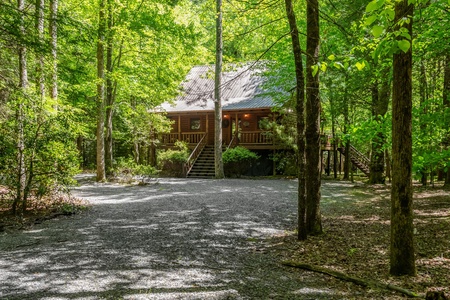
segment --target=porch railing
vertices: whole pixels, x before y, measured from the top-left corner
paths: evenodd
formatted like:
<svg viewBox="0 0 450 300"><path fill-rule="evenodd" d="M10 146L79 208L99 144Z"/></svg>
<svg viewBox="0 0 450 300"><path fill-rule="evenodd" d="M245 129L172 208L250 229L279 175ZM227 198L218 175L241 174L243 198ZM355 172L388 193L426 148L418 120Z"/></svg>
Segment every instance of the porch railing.
<svg viewBox="0 0 450 300"><path fill-rule="evenodd" d="M179 133L175 133L163 134L161 138L162 143L165 144L173 144L177 141L183 141L192 144L198 144L202 139L206 133L204 132L196 132L194 133L190 132L188 133L183 132Z"/></svg>
<svg viewBox="0 0 450 300"><path fill-rule="evenodd" d="M183 173L184 177L186 177L192 168L195 162L199 156L206 145L208 140L207 135L207 133L204 133L202 137L196 146L187 160L187 161L183 166Z"/></svg>
<svg viewBox="0 0 450 300"><path fill-rule="evenodd" d="M246 131L242 131L239 135L239 144L273 144L272 136L268 134L268 132L247 131Z"/></svg>

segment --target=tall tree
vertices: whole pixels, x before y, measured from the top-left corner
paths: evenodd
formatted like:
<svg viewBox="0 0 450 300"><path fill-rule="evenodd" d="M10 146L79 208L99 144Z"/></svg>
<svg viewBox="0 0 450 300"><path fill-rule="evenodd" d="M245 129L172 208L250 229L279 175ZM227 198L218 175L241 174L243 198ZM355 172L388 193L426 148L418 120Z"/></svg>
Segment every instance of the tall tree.
<svg viewBox="0 0 450 300"><path fill-rule="evenodd" d="M97 181L105 181L106 179L105 173L104 148L105 143L104 140L104 131L105 115L104 111L105 93L104 80L105 76L104 63L104 45L105 39L106 23L105 0L100 0L99 13L99 25L98 29L97 52L97 93L96 98L97 126L96 133L97 147L96 152L97 174Z"/></svg>
<svg viewBox="0 0 450 300"><path fill-rule="evenodd" d="M298 240L304 240L307 238L306 217L306 195L305 172L305 143L304 134L305 129L304 108L304 101L305 97L304 90L305 82L303 70L302 53L299 37L299 33L297 25L295 13L293 7L292 0L285 0L286 12L291 34L293 52L294 56L296 79L295 95L296 101L297 124L298 176Z"/></svg>
<svg viewBox="0 0 450 300"><path fill-rule="evenodd" d="M395 275L416 275L416 270L415 266L413 232L412 193L412 44L409 48L401 47L407 51L399 50L393 55L393 83L392 106L392 169L393 173L391 195L391 231L390 254L390 274ZM408 0L403 0L395 3L395 18L396 30L402 30L412 36L412 19L414 7ZM398 37L396 42L402 45L409 42L402 37Z"/></svg>
<svg viewBox="0 0 450 300"><path fill-rule="evenodd" d="M388 110L390 97L390 75L389 77L390 67L383 67L381 75L372 85L372 117L377 124L381 124L384 116L385 116ZM385 133L378 125L377 131L372 141L372 151L370 165L369 183L373 184L384 183L385 179L384 171L385 161L385 152L384 148L386 141Z"/></svg>
<svg viewBox="0 0 450 300"><path fill-rule="evenodd" d="M222 154L222 107L221 100L222 70L223 48L222 25L222 0L216 0L216 49L215 72L215 87L214 92L215 100L214 98L215 116L215 135L214 139L215 149L215 177L219 179L224 178L224 174Z"/></svg>
<svg viewBox="0 0 450 300"><path fill-rule="evenodd" d="M36 36L37 40L36 44L42 43L44 39L44 16L45 0L36 0L35 6L36 14L35 21L36 19L36 28L37 34ZM37 60L38 60L37 67L37 75L38 87L37 91L41 102L44 100L45 94L44 62L44 55L39 50Z"/></svg>
<svg viewBox="0 0 450 300"><path fill-rule="evenodd" d="M444 121L446 119L447 125L450 124L449 117L450 111L450 55L448 52L445 56L444 76L443 93L443 104L445 109L446 109ZM447 169L445 181L445 186L450 186L450 166L448 165L447 164ZM450 132L447 126L446 141L446 146L450 148ZM446 125L445 123L444 126Z"/></svg>
<svg viewBox="0 0 450 300"><path fill-rule="evenodd" d="M17 214L17 206L22 199L22 196L24 192L26 181L24 154L25 147L24 128L25 117L24 114L24 103L23 103L29 84L28 80L27 59L27 50L24 44L25 30L24 18L25 14L25 0L18 0L19 26L20 43L18 48L19 72L19 88L23 94L19 97L16 110L17 138L17 171L16 194L12 208L12 214ZM22 201L22 210L26 211L26 203Z"/></svg>
<svg viewBox="0 0 450 300"><path fill-rule="evenodd" d="M320 119L321 107L319 91L319 79L318 64L320 44L319 19L319 4L318 0L307 0L307 37L306 60L306 125L305 129L306 147L306 184L307 210L307 229L309 233L314 235L322 233L322 227L320 209L321 189L321 177L320 154L321 150L320 135Z"/></svg>
<svg viewBox="0 0 450 300"><path fill-rule="evenodd" d="M57 48L58 44L57 40L58 36L57 31L58 30L57 25L58 4L58 0L50 0L50 32L51 44L52 64L52 68L51 75L52 73L51 86L51 97L54 101L58 101L58 65Z"/></svg>
<svg viewBox="0 0 450 300"><path fill-rule="evenodd" d="M112 78L113 66L113 43L114 39L113 26L113 0L107 0L107 10L108 14L107 21L106 49L106 69L107 73L106 80L106 117L105 124L106 128L105 149L105 171L107 175L111 174L113 166L113 141L112 137L113 129L113 119L114 91Z"/></svg>

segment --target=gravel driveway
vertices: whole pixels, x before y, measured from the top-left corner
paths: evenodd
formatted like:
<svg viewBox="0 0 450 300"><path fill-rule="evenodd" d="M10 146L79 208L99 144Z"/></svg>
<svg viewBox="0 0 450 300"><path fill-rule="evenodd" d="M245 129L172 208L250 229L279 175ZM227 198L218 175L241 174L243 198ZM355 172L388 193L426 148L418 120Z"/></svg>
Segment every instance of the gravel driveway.
<svg viewBox="0 0 450 300"><path fill-rule="evenodd" d="M294 225L296 217L296 181L284 180L231 180L160 179L145 186L127 186L86 182L73 190L73 194L92 203L91 210L78 215L50 220L21 233L0 235L0 299L244 299L341 299L339 292L326 287L327 278L310 273L286 268L279 264L280 258L271 250L269 238L283 233Z"/></svg>

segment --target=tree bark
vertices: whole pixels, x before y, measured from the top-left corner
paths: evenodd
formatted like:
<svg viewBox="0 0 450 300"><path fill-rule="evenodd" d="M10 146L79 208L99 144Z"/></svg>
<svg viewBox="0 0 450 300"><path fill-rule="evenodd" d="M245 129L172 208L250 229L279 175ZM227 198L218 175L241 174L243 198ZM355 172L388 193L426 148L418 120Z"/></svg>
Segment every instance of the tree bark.
<svg viewBox="0 0 450 300"><path fill-rule="evenodd" d="M391 195L391 231L390 254L390 275L416 275L414 251L412 202L412 46L407 52L399 51L393 55L393 75L392 138L393 142L392 149L392 169L393 173ZM404 18L409 18L409 23L404 22L401 26L406 29L408 33L412 36L412 25L413 5L409 5L407 0L403 0L395 4L395 23ZM397 26L397 31L401 27Z"/></svg>
<svg viewBox="0 0 450 300"><path fill-rule="evenodd" d="M381 85L377 82L375 82L372 88L372 115L377 123L381 123L383 118L387 112L389 104L390 94L389 67L382 72ZM370 170L369 183L374 184L385 183L384 166L385 166L384 147L386 140L385 135L380 128L372 142L372 152L370 166Z"/></svg>
<svg viewBox="0 0 450 300"><path fill-rule="evenodd" d="M22 95L18 100L16 115L17 129L17 172L16 195L12 207L12 213L17 214L18 205L22 199L26 182L26 178L24 162L24 152L25 148L24 135L24 106L23 102L24 96ZM18 50L19 70L19 88L21 89L22 93L25 94L28 87L27 57L27 48L23 45L19 45ZM19 26L19 33L23 38L25 35L24 18L25 0L18 0ZM22 203L22 207L23 211L26 210L26 203Z"/></svg>
<svg viewBox="0 0 450 300"><path fill-rule="evenodd" d="M347 88L348 79L348 75L345 75L344 88L344 129L343 131L344 135L348 135L348 129L350 125L349 110L349 104ZM345 180L349 180L350 176L351 161L350 158L350 142L349 140L345 140L345 144L344 145L345 149L344 156L344 174L343 179Z"/></svg>
<svg viewBox="0 0 450 300"><path fill-rule="evenodd" d="M44 40L44 16L45 0L36 0L35 6L36 14L35 21L36 19L37 43L35 44L41 45ZM37 56L37 79L38 83L37 88L38 95L40 96L40 100L41 104L45 98L45 90L44 67L44 58L43 54L39 52Z"/></svg>
<svg viewBox="0 0 450 300"><path fill-rule="evenodd" d="M450 120L449 122L450 106L450 54L447 53L446 57L445 58L444 75L443 94L443 103L446 113L446 117L445 115L444 120L446 120L447 131L445 144L448 149L450 146L450 132L449 128ZM447 165L447 170L445 180L445 185L446 187L450 186L450 165Z"/></svg>
<svg viewBox="0 0 450 300"><path fill-rule="evenodd" d="M307 216L307 229L310 234L315 235L322 233L322 229L320 209L321 188L320 155L321 150L320 137L320 116L321 106L319 94L319 71L314 76L312 72L312 67L317 65L318 61L320 45L319 24L319 7L318 0L307 0L307 47L306 52L307 56L306 61L306 125L305 129L306 145L306 178Z"/></svg>
<svg viewBox="0 0 450 300"><path fill-rule="evenodd" d="M97 164L97 181L105 181L106 179L105 173L104 148L105 148L104 141L104 126L105 120L104 105L105 99L104 76L104 46L106 22L105 17L105 0L100 0L99 15L98 42L97 40L97 94L96 98L97 120L96 138L97 138L96 160Z"/></svg>
<svg viewBox="0 0 450 300"><path fill-rule="evenodd" d="M50 0L50 31L51 42L52 64L52 74L51 97L54 101L58 101L58 77L57 46L57 22L58 4L58 0Z"/></svg>
<svg viewBox="0 0 450 300"><path fill-rule="evenodd" d="M216 0L216 52L215 75L215 89L214 93L215 99L214 98L215 114L215 136L214 140L215 144L215 177L218 179L225 178L224 174L222 154L222 107L221 103L222 65L223 46L222 27L222 0Z"/></svg>
<svg viewBox="0 0 450 300"><path fill-rule="evenodd" d="M112 29L113 25L112 2L111 0L107 0L107 11L108 13L106 47L106 69L107 73L106 82L106 119L105 124L106 128L105 151L105 171L108 176L111 175L113 167L113 142L112 138L113 124L112 117L113 119L113 106L114 102L113 95L113 83L111 77L113 70L113 34Z"/></svg>
<svg viewBox="0 0 450 300"><path fill-rule="evenodd" d="M292 0L285 0L286 11L290 29L294 57L296 77L296 102L297 124L298 170L298 240L307 240L306 213L306 193L305 170L305 130L304 107L304 103L305 95L304 90L305 82L303 70L302 53L299 38L299 34L292 2Z"/></svg>
<svg viewBox="0 0 450 300"><path fill-rule="evenodd" d="M428 113L428 107L427 103L428 99L428 96L427 89L428 91L427 76L426 70L423 58L420 63L420 74L419 83L420 105L421 109L420 113L425 117ZM421 182L423 186L427 186L428 170L425 166L424 168L420 170L421 176ZM419 118L420 128L421 133L426 136L427 122L423 120L426 118Z"/></svg>

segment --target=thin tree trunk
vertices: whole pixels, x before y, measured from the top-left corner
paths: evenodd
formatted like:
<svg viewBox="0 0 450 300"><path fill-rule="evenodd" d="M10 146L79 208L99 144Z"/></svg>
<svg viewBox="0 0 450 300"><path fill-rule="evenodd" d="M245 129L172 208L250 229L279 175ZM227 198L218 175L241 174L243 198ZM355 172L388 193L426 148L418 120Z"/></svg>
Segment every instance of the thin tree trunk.
<svg viewBox="0 0 450 300"><path fill-rule="evenodd" d="M369 183L374 184L385 183L384 167L385 165L384 148L386 141L385 134L380 129L372 141L372 151L370 167ZM383 118L387 112L389 104L390 94L389 69L388 67L382 72L381 87L379 90L379 82L375 83L372 90L372 115L377 123L381 123Z"/></svg>
<svg viewBox="0 0 450 300"><path fill-rule="evenodd" d="M215 75L215 98L214 102L215 110L215 136L214 140L215 144L215 177L219 179L225 177L224 173L222 155L222 107L221 103L222 65L223 45L222 32L222 0L216 0L216 52Z"/></svg>
<svg viewBox="0 0 450 300"><path fill-rule="evenodd" d="M45 0L36 0L35 8L36 10L36 16L35 21L36 19L37 43L38 45L42 45L44 38L44 16ZM37 79L38 83L37 90L40 97L40 103L41 105L45 98L45 91L44 68L44 57L40 48L37 57L38 62L37 63Z"/></svg>
<svg viewBox="0 0 450 300"><path fill-rule="evenodd" d="M292 2L292 0L285 0L286 11L291 33L296 75L296 102L297 124L298 170L298 239L303 240L307 239L306 214L306 194L305 171L305 130L304 103L305 95L304 90L305 82L303 70L302 53L299 38L299 34Z"/></svg>
<svg viewBox="0 0 450 300"><path fill-rule="evenodd" d="M113 25L112 0L107 0L108 21L107 24L106 52L106 69L107 73L106 82L106 128L105 151L105 169L107 176L111 175L113 167L113 142L112 138L113 124L112 117L113 119L113 89L114 91L113 84L111 77L113 70L113 33L112 29Z"/></svg>
<svg viewBox="0 0 450 300"><path fill-rule="evenodd" d="M58 78L57 47L57 22L58 4L58 0L51 0L50 3L51 8L50 11L50 32L51 42L52 64L52 78L51 93L51 97L54 101L58 101Z"/></svg>
<svg viewBox="0 0 450 300"><path fill-rule="evenodd" d="M322 227L320 209L321 188L320 159L321 146L320 141L320 114L321 106L319 94L319 71L314 76L312 73L312 67L317 65L318 61L320 45L319 24L319 5L318 0L307 0L307 29L306 88L306 125L305 129L306 145L306 182L307 212L307 229L310 234L315 235L322 233Z"/></svg>
<svg viewBox="0 0 450 300"><path fill-rule="evenodd" d="M390 255L390 275L416 275L414 252L412 202L412 47L407 52L399 51L393 55L393 74L392 137L392 155L393 173L391 195L391 232ZM395 23L404 18L409 18L409 23L403 22L403 26L412 37L412 25L413 5L409 5L407 0L403 0L395 4Z"/></svg>
<svg viewBox="0 0 450 300"><path fill-rule="evenodd" d="M345 76L344 87L344 129L343 131L344 135L347 135L349 126L350 126L349 113L349 102L347 88L348 79L348 75ZM350 154L350 141L346 140L344 145L345 149L344 158L344 174L343 179L345 180L349 180L350 176L350 169L351 165Z"/></svg>
<svg viewBox="0 0 450 300"><path fill-rule="evenodd" d="M428 104L427 106L428 94L427 92L428 88L426 70L423 58L420 63L420 70L419 87L420 101L420 105L422 108L421 112L424 116L428 114ZM425 166L420 170L421 176L421 182L423 186L427 186L428 170ZM426 118L419 118L420 126L420 130L423 135L426 136L427 126L427 122L423 120Z"/></svg>
<svg viewBox="0 0 450 300"><path fill-rule="evenodd" d="M24 151L25 147L24 136L24 106L23 101L24 95L23 95L18 98L18 104L16 113L17 129L17 174L16 195L12 207L12 213L17 214L17 207L21 200L23 195L26 182L26 178L24 162ZM28 87L27 58L27 50L25 46L19 45L18 51L19 65L19 86L23 93L25 94ZM24 16L25 0L18 0L19 23L20 36L25 37Z"/></svg>
<svg viewBox="0 0 450 300"><path fill-rule="evenodd" d="M106 179L105 173L104 150L104 126L105 120L104 105L105 99L104 76L104 46L106 21L105 18L105 0L100 0L99 15L98 42L97 40L97 95L96 99L97 117L97 128L96 132L97 140L96 159L97 165L97 181L105 181Z"/></svg>
<svg viewBox="0 0 450 300"><path fill-rule="evenodd" d="M444 117L445 123L445 125L447 129L447 134L445 143L447 148L450 147L450 122L448 114L448 110L450 110L450 54L447 53L445 60L444 73L443 96L443 104L447 111L447 115ZM447 169L445 181L445 186L450 186L450 167L448 164Z"/></svg>

